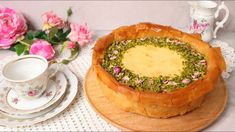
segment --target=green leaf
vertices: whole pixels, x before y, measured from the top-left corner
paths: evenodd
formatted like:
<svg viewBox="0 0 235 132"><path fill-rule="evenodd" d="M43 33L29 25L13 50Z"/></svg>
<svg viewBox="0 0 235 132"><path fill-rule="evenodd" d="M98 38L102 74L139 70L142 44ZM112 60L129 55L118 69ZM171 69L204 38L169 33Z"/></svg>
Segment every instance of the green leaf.
<svg viewBox="0 0 235 132"><path fill-rule="evenodd" d="M70 27L68 30L67 30L60 36L61 40L67 39L66 38L71 31Z"/></svg>
<svg viewBox="0 0 235 132"><path fill-rule="evenodd" d="M13 45L12 48L11 46L9 50L12 51L16 52L15 47Z"/></svg>
<svg viewBox="0 0 235 132"><path fill-rule="evenodd" d="M32 32L31 30L27 32L25 36L25 38L29 40L33 40L34 38L33 30Z"/></svg>
<svg viewBox="0 0 235 132"><path fill-rule="evenodd" d="M63 53L64 50L67 46L67 42L64 42L62 45L61 50L60 48L60 53Z"/></svg>
<svg viewBox="0 0 235 132"><path fill-rule="evenodd" d="M33 40L27 39L26 38L24 39L20 42L24 42L30 45L33 43Z"/></svg>
<svg viewBox="0 0 235 132"><path fill-rule="evenodd" d="M70 17L73 13L71 7L67 10L67 16Z"/></svg>
<svg viewBox="0 0 235 132"><path fill-rule="evenodd" d="M62 63L63 64L67 64L74 60L78 57L80 48L79 47L78 45L75 49L71 49L71 54L69 58L62 60L61 64Z"/></svg>
<svg viewBox="0 0 235 132"><path fill-rule="evenodd" d="M48 36L45 34L43 34L40 39L49 40Z"/></svg>
<svg viewBox="0 0 235 132"><path fill-rule="evenodd" d="M80 49L80 47L78 45L76 48L71 50L71 58L75 56L79 53Z"/></svg>
<svg viewBox="0 0 235 132"><path fill-rule="evenodd" d="M61 63L63 64L67 64L71 61L64 59L64 61L63 59Z"/></svg>
<svg viewBox="0 0 235 132"><path fill-rule="evenodd" d="M37 38L41 36L44 32L42 30L38 30L37 32L36 30L34 36Z"/></svg>
<svg viewBox="0 0 235 132"><path fill-rule="evenodd" d="M29 50L25 50L24 53L24 55L28 55L29 54Z"/></svg>
<svg viewBox="0 0 235 132"><path fill-rule="evenodd" d="M63 29L58 29L57 33L55 35L52 39L52 41L57 42L61 42L62 43L67 40L68 40L67 37L68 35L71 31L71 29L69 29L64 32Z"/></svg>
<svg viewBox="0 0 235 132"><path fill-rule="evenodd" d="M60 43L61 42L57 42L59 41L55 38L52 39L47 41L53 45L59 45Z"/></svg>
<svg viewBox="0 0 235 132"><path fill-rule="evenodd" d="M58 32L56 33L56 37L60 37L63 33L63 29L58 29Z"/></svg>
<svg viewBox="0 0 235 132"><path fill-rule="evenodd" d="M35 38L48 40L48 37L46 33L44 32L46 31L39 30L37 32L36 30L34 37L35 35Z"/></svg>
<svg viewBox="0 0 235 132"><path fill-rule="evenodd" d="M58 28L54 27L52 29L51 27L49 34L48 33L48 38L51 39L55 36L58 31Z"/></svg>
<svg viewBox="0 0 235 132"><path fill-rule="evenodd" d="M54 45L58 45L60 42L60 41L57 37L54 37L48 41Z"/></svg>
<svg viewBox="0 0 235 132"><path fill-rule="evenodd" d="M14 46L15 49L18 56L22 54L25 50L25 46L21 44L18 44Z"/></svg>

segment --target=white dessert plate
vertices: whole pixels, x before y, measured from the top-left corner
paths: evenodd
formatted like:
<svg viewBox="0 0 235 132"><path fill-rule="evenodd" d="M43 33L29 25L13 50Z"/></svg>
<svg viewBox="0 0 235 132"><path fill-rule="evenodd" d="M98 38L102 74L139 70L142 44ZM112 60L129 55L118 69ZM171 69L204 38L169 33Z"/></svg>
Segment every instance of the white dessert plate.
<svg viewBox="0 0 235 132"><path fill-rule="evenodd" d="M59 100L52 105L45 109L38 112L37 112L30 114L11 114L3 112L0 112L2 114L5 116L10 117L16 119L23 120L21 119L26 119L35 118L43 115L47 113L57 107L63 99L64 96L62 96Z"/></svg>

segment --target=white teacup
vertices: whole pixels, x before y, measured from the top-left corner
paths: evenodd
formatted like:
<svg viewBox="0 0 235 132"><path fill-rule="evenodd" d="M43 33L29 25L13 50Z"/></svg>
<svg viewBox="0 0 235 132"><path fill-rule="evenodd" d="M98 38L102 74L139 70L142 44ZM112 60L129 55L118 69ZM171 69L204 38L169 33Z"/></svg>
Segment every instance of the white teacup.
<svg viewBox="0 0 235 132"><path fill-rule="evenodd" d="M34 55L27 55L25 56L19 57L11 61L4 65L2 72L3 78L5 79L6 83L7 86L13 88L13 89L18 95L27 99L34 99L40 97L40 95L44 92L47 87L48 80L53 76L54 76L57 71L57 67L55 70L50 70L50 65L46 59L40 56Z"/></svg>

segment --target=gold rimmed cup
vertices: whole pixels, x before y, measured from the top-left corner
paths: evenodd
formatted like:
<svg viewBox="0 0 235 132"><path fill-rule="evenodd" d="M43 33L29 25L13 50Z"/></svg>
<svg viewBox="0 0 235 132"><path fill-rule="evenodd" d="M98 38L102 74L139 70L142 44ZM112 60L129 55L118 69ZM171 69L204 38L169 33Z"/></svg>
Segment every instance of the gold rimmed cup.
<svg viewBox="0 0 235 132"><path fill-rule="evenodd" d="M56 74L58 68L58 64L56 69L52 71L51 64L53 63L48 62L45 58L37 55L25 55L12 60L3 66L2 74L7 86L13 88L13 89L18 95L27 99L35 99L39 97L40 97L47 87L48 82L49 78L50 78Z"/></svg>

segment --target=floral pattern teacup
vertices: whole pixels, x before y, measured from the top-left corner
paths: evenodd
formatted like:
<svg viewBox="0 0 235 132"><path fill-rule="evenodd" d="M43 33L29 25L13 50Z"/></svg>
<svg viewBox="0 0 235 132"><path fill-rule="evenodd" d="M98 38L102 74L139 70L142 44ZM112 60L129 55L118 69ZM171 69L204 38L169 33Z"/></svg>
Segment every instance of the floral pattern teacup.
<svg viewBox="0 0 235 132"><path fill-rule="evenodd" d="M40 56L36 55L25 55L27 56L22 56L15 59L11 61L4 65L2 72L2 74L7 86L13 88L13 89L18 95L27 99L34 99L40 97L45 90L46 90L49 78L50 78L55 75L56 71L57 73L57 68L52 71L52 68L50 68L50 65L46 59Z"/></svg>

